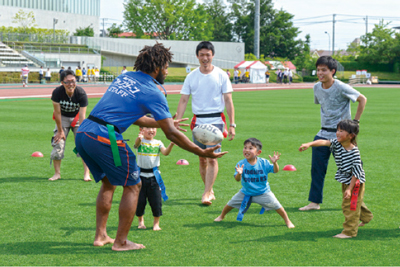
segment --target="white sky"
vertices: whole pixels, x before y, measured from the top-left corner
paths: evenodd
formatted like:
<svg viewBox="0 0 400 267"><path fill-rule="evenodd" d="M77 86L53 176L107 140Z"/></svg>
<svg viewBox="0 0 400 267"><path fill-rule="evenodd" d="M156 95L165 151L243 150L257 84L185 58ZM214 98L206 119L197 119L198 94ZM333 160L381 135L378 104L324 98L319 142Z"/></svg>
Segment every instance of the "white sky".
<svg viewBox="0 0 400 267"><path fill-rule="evenodd" d="M305 34L310 34L311 38L311 48L329 50L329 44L332 49L333 25L333 14L336 14L335 33L335 49L346 49L349 43L366 32L366 24L364 19L368 16L368 32L372 31L374 24L378 23L380 18L384 18L387 22L392 21L391 26L400 26L400 0L328 0L272 0L276 9L282 9L294 15L294 25L299 28L302 32L298 37L305 40ZM124 9L123 4L124 0L101 0L100 27L103 27L102 18L108 19L105 23L105 28L109 27L112 23L122 23ZM325 32L329 33L330 39ZM314 17L320 17L312 19Z"/></svg>

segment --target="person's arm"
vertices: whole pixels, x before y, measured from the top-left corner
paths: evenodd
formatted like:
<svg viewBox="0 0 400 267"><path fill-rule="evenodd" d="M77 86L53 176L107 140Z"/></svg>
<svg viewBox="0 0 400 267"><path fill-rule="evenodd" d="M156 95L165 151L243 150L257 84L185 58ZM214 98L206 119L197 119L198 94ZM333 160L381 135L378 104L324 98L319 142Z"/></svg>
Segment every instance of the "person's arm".
<svg viewBox="0 0 400 267"><path fill-rule="evenodd" d="M274 172L275 173L279 172L279 166L277 162L280 158L281 153L275 152L274 150L274 154L272 158L269 154L269 157L270 159L273 164L273 168Z"/></svg>
<svg viewBox="0 0 400 267"><path fill-rule="evenodd" d="M54 113L55 120L57 127L57 132L54 138L54 142L57 143L62 139L66 140L64 132L62 127L61 112L61 108L59 103L53 101Z"/></svg>
<svg viewBox="0 0 400 267"><path fill-rule="evenodd" d="M133 124L136 125L143 127L156 128L160 128L160 126L157 121L154 120L154 118L146 117L148 116L143 116L134 122ZM187 131L186 129L182 129L181 126L189 127L189 124L180 123L189 119L187 118L180 119L176 119L175 120L176 116L175 114L172 119L173 119L173 122L176 128L180 131L186 132Z"/></svg>
<svg viewBox="0 0 400 267"><path fill-rule="evenodd" d="M83 121L86 117L86 113L87 107L80 107L79 112L79 125L81 125Z"/></svg>
<svg viewBox="0 0 400 267"><path fill-rule="evenodd" d="M180 119L182 118L187 106L188 100L189 102L190 95L188 95L182 94L178 104L178 106L176 114L176 119Z"/></svg>
<svg viewBox="0 0 400 267"><path fill-rule="evenodd" d="M230 122L230 124L235 124L235 114L233 102L232 97L232 93L227 93L223 94L228 117ZM233 140L235 136L235 127L233 127L229 126L229 141Z"/></svg>
<svg viewBox="0 0 400 267"><path fill-rule="evenodd" d="M169 147L162 147L160 150L160 151L164 156L168 156L170 153L174 145L174 143L172 142L167 146Z"/></svg>
<svg viewBox="0 0 400 267"><path fill-rule="evenodd" d="M345 190L344 195L344 199L349 199L351 197L351 193L354 187L357 180L357 177L355 176L353 176L351 180L351 182L348 188Z"/></svg>
<svg viewBox="0 0 400 267"><path fill-rule="evenodd" d="M136 149L140 146L143 136L142 131L140 131L137 138L136 139L134 144L134 148Z"/></svg>
<svg viewBox="0 0 400 267"><path fill-rule="evenodd" d="M240 181L242 176L244 164L243 163L241 167L239 164L236 167L235 165L236 172L237 172L235 176L234 177L236 181Z"/></svg>
<svg viewBox="0 0 400 267"><path fill-rule="evenodd" d="M329 146L331 145L331 142L328 140L318 139L320 140L315 140L315 141L303 144L300 146L299 151L301 152L307 149L311 146L312 147Z"/></svg>
<svg viewBox="0 0 400 267"><path fill-rule="evenodd" d="M364 95L360 94L357 99L358 105L357 110L355 116L355 120L359 121L362 114L364 110L366 105L367 99Z"/></svg>
<svg viewBox="0 0 400 267"><path fill-rule="evenodd" d="M215 153L214 150L218 149L221 146L217 146L205 149L202 149L189 140L188 138L175 127L174 122L172 118L167 118L162 120L157 121L160 127L168 139L183 149L184 149L197 155L202 157L217 158L221 157L228 152Z"/></svg>

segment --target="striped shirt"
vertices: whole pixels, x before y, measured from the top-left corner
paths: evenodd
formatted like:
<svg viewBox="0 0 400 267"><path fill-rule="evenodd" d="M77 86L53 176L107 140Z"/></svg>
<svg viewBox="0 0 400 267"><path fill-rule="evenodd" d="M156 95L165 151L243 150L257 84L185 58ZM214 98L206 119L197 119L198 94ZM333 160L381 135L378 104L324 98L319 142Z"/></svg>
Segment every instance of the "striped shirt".
<svg viewBox="0 0 400 267"><path fill-rule="evenodd" d="M334 157L338 169L335 175L335 178L338 182L349 185L353 176L360 180L360 183L365 183L365 173L362 167L362 163L359 150L356 146L352 150L348 151L335 139L330 139L331 144L330 148Z"/></svg>

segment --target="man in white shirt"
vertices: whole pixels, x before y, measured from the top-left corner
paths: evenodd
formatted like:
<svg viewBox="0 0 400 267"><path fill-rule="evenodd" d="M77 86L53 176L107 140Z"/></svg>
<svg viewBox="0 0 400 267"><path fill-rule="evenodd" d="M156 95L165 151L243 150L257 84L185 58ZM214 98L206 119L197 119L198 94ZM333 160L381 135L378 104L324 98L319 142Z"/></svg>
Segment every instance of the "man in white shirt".
<svg viewBox="0 0 400 267"><path fill-rule="evenodd" d="M30 71L27 65L25 65L21 70L21 75L22 79L23 87L27 87L28 79L28 75Z"/></svg>
<svg viewBox="0 0 400 267"><path fill-rule="evenodd" d="M224 122L225 118L223 114L225 107L230 122L229 129L229 140L233 140L235 136L235 122L234 107L232 99L232 87L229 78L223 70L213 65L212 60L214 56L214 47L211 42L203 41L196 47L196 55L201 66L192 71L186 78L181 91L181 96L177 110L176 119L181 119L185 111L190 95L192 95L192 112L195 114L192 123L196 125L203 124L212 124L220 128L223 133L226 128L226 135L228 134L227 128ZM211 201L215 199L213 188L218 172L218 160L214 159L199 157L200 163L199 169L201 177L205 185L205 189L202 198L203 205L212 205ZM194 143L203 149L211 146L206 146L198 142L193 138ZM220 150L219 146L216 151Z"/></svg>
<svg viewBox="0 0 400 267"><path fill-rule="evenodd" d="M123 65L123 68L121 72L121 75L126 73L127 72L128 72L125 65L124 67Z"/></svg>

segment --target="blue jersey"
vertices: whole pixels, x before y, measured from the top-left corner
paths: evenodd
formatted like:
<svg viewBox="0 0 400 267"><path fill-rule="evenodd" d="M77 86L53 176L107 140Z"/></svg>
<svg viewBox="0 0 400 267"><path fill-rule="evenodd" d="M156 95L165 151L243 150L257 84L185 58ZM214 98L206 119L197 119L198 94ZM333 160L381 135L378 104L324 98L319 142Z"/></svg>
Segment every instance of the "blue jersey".
<svg viewBox="0 0 400 267"><path fill-rule="evenodd" d="M172 117L169 111L168 104L165 97L156 85L153 78L149 75L139 71L137 72L129 72L116 78L109 87L103 96L93 109L90 115L98 118L117 127L122 134L126 129L140 118L149 113L153 115L156 121ZM108 132L106 127L90 120L86 119L79 128L79 132L90 132L97 135L108 138ZM118 140L123 139L121 134L116 132L116 136Z"/></svg>
<svg viewBox="0 0 400 267"><path fill-rule="evenodd" d="M270 192L270 188L268 180L268 173L274 173L273 165L267 160L263 158L257 158L257 161L255 165L252 165L248 163L247 159L243 159L236 164L240 166L244 165L243 170L241 181L242 187L241 192L246 195L255 196ZM235 170L235 177L237 173Z"/></svg>

